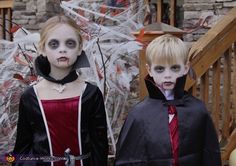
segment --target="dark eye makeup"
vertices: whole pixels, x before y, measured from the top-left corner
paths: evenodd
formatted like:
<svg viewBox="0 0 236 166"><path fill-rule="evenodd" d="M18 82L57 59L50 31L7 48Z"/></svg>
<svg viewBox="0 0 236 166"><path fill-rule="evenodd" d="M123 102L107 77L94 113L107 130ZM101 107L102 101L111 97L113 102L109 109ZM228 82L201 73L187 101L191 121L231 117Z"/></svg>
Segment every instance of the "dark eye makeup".
<svg viewBox="0 0 236 166"><path fill-rule="evenodd" d="M59 40L55 39L53 39L48 42L48 46L52 49L57 49L58 48L60 44ZM72 39L69 39L65 41L66 48L67 47L71 49L75 48L77 46L77 42L76 41Z"/></svg>
<svg viewBox="0 0 236 166"><path fill-rule="evenodd" d="M154 70L155 72L160 73L164 72L166 68L165 66L158 66L160 65L156 66L155 65ZM171 66L170 65L170 70L172 70L174 72L179 72L181 68L181 65L175 64Z"/></svg>
<svg viewBox="0 0 236 166"><path fill-rule="evenodd" d="M72 49L76 47L77 44L75 40L71 39L68 39L68 41L67 39L65 43L67 47Z"/></svg>
<svg viewBox="0 0 236 166"><path fill-rule="evenodd" d="M161 66L155 66L154 69L157 73L160 73L164 71L165 69L165 67Z"/></svg>
<svg viewBox="0 0 236 166"><path fill-rule="evenodd" d="M55 39L53 39L48 42L48 46L52 49L57 49L59 46L59 41Z"/></svg>
<svg viewBox="0 0 236 166"><path fill-rule="evenodd" d="M171 70L175 72L179 72L181 68L181 66L179 65L172 65L171 68Z"/></svg>

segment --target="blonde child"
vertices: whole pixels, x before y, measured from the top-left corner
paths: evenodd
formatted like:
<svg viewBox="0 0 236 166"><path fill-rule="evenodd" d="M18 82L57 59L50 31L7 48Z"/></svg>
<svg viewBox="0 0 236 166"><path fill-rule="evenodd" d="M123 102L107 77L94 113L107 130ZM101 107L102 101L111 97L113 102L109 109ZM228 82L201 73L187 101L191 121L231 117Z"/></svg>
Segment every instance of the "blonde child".
<svg viewBox="0 0 236 166"><path fill-rule="evenodd" d="M117 145L117 150L115 162L115 166L220 166L221 162L219 146L216 132L210 116L203 102L194 97L184 90L186 76L189 70L188 50L183 41L178 38L168 34L157 38L150 43L146 50L147 69L148 74L145 80L149 95L142 101L133 107L129 113L120 134Z"/></svg>
<svg viewBox="0 0 236 166"><path fill-rule="evenodd" d="M19 110L19 117L17 127L17 136L14 151L13 151L17 158L15 165L22 165L27 166L31 165L56 166L72 165L81 166L107 166L107 161L108 145L107 134L106 117L102 94L98 87L82 80L77 74L76 69L81 67L85 67L89 65L85 54L82 50L83 44L79 26L71 19L62 15L53 17L46 21L40 33L41 39L39 43L39 50L42 54L35 59L35 66L37 73L42 79L35 85L28 88L21 96Z"/></svg>

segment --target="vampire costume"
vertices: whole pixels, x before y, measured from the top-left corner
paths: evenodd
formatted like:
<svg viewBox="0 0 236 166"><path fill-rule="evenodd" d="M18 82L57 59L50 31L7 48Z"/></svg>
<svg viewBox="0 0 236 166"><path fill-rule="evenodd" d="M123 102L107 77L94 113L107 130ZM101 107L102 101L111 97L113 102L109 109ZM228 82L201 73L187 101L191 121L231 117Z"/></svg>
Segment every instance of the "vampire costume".
<svg viewBox="0 0 236 166"><path fill-rule="evenodd" d="M167 100L161 91L156 87L152 78L148 75L145 80L149 95L142 101L133 107L129 113L127 118L123 126L118 140L116 153L115 166L220 166L221 162L219 145L216 132L211 118L202 101L201 101L184 91L186 76L178 78L174 90L174 99L170 100ZM169 116L172 111L176 120L172 119L169 123ZM171 126L172 121L175 123L175 127Z"/></svg>
<svg viewBox="0 0 236 166"><path fill-rule="evenodd" d="M73 161L75 166L106 166L107 164L108 147L107 130L106 116L102 94L98 87L87 82L85 82L84 91L76 97L62 99L44 100L40 100L36 87L32 86L25 90L21 97L19 107L19 115L17 127L17 136L15 146L13 152L17 159L13 165L22 166L50 166L65 165L65 160L69 166L73 159ZM40 56L35 60L35 65L37 73L44 78L50 81L64 84L75 80L78 76L75 69L84 65L86 66L83 59L80 55L74 65L75 67L68 76L61 80L55 80L49 76L50 69L44 67L49 65L47 59L44 57ZM84 64L78 64L82 62Z"/></svg>

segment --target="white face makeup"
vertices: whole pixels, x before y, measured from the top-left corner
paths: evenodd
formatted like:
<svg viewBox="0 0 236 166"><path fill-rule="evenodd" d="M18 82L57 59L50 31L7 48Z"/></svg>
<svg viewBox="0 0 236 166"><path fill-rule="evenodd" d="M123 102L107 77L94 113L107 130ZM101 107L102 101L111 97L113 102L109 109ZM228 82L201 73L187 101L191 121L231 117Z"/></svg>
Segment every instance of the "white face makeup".
<svg viewBox="0 0 236 166"><path fill-rule="evenodd" d="M168 65L170 64L162 65L153 63L151 66L147 66L149 74L154 80L157 86L163 90L173 90L173 89L175 86L177 78L178 78L184 75L188 72L189 67L179 60L174 64Z"/></svg>
<svg viewBox="0 0 236 166"><path fill-rule="evenodd" d="M45 44L45 52L44 52L48 59L51 65L51 69L54 68L70 68L75 62L80 52L79 47L79 41L76 33L74 29L68 25L64 24L60 24L55 27L55 29L50 32Z"/></svg>

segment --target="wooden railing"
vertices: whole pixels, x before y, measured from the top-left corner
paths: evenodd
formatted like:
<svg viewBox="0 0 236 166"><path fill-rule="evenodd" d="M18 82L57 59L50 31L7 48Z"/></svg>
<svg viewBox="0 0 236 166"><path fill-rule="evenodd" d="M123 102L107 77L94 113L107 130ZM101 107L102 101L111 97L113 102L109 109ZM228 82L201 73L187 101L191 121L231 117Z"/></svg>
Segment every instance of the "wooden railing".
<svg viewBox="0 0 236 166"><path fill-rule="evenodd" d="M221 142L229 140L228 145L233 143L229 141L234 141L236 149L236 140L229 139L231 133L234 127L231 124L231 120L235 119L236 107L235 103L236 101L236 6L213 27L201 38L195 43L193 45L190 51L191 65L196 72L197 80L192 80L188 79L185 89L191 91L193 95L203 100L206 104L211 114L216 128L220 137ZM223 158L225 161L228 157Z"/></svg>
<svg viewBox="0 0 236 166"><path fill-rule="evenodd" d="M12 26L11 22L12 18L12 12L13 0L1 0L0 3L0 39L12 40L12 33L11 35L10 30Z"/></svg>

